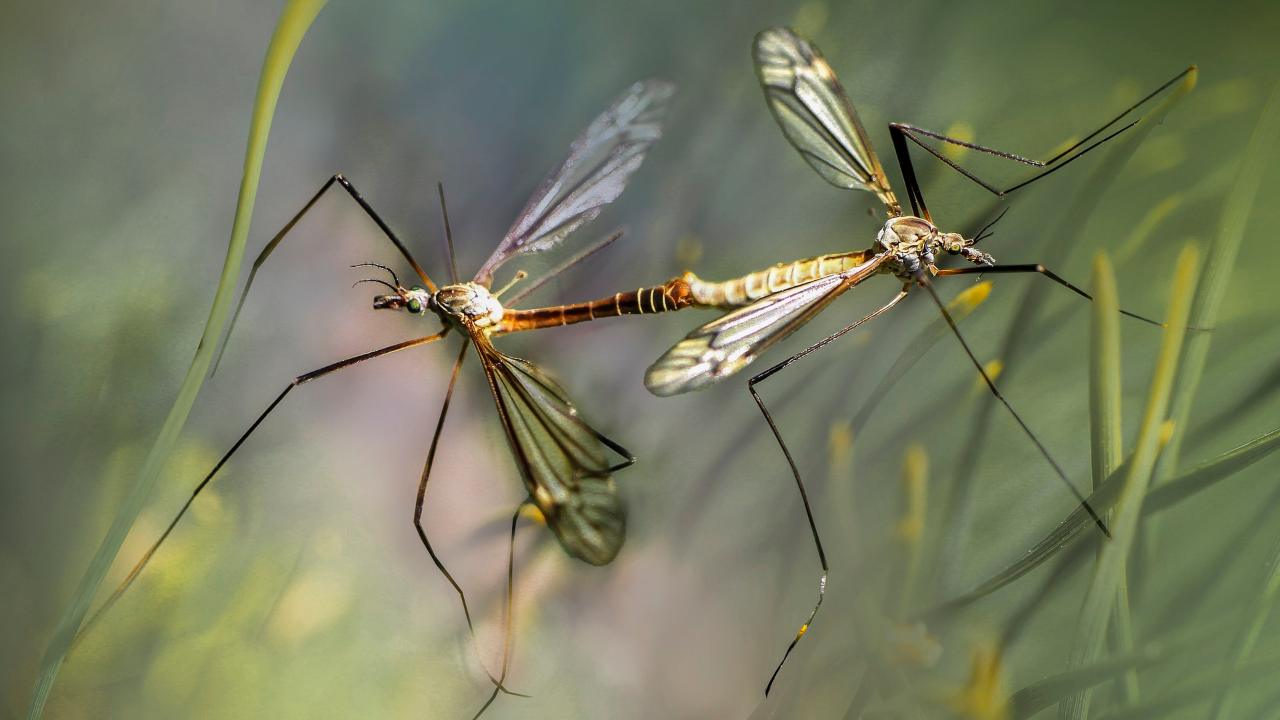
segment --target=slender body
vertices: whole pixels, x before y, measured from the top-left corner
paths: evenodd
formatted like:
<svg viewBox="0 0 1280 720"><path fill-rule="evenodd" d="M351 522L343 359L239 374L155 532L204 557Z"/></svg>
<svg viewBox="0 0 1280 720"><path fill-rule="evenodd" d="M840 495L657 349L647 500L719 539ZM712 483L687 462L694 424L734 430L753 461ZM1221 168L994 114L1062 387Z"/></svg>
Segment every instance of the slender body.
<svg viewBox="0 0 1280 720"><path fill-rule="evenodd" d="M877 253L873 249L867 251L829 254L775 265L746 275L724 281L711 281L700 278L692 272L687 272L662 284L618 293L587 302L528 309L504 309L501 319L494 324L493 332L500 334L567 325L611 317L669 312L691 307L714 309L730 309L745 306L773 293L819 278L853 269L863 264Z"/></svg>
<svg viewBox="0 0 1280 720"><path fill-rule="evenodd" d="M747 305L766 296L818 278L851 270L863 264L874 254L873 250L866 251L828 254L775 265L740 277L724 281L707 281L687 272L683 277L688 283L695 304L701 307L718 308L733 308Z"/></svg>
<svg viewBox="0 0 1280 720"><path fill-rule="evenodd" d="M405 288L391 268L375 263L361 263L386 270L392 281L370 278L361 281L384 285L392 292L374 297L373 308L401 310L440 321L436 332L354 356L296 376L243 433L193 491L184 506L80 633L86 633L132 583L213 477L294 388L375 358L440 341L454 331L464 338L453 367L418 486L413 515L413 527L428 555L459 596L469 631L475 634L465 593L431 545L423 521L426 490L459 371L470 347L479 357L511 455L528 494L524 503L536 507L566 554L595 566L610 563L625 543L625 510L612 475L635 461L627 450L587 424L558 382L529 361L504 354L493 345L494 336L606 317L673 310L689 306L691 293L682 279L592 302L525 310L510 309L499 297L526 274L522 271L500 291L489 290L496 271L513 258L549 250L596 216L619 195L660 133L660 118L674 89L669 83L646 80L627 89L575 139L565 160L542 182L491 255L468 281L459 280L453 259L452 238L442 188L440 198L449 252L451 282L438 287L391 229L342 174L334 175L268 243L255 261L231 323L232 327L259 268L296 224L332 186L340 186L365 211L413 269L422 285ZM476 716L489 706L503 686L508 667L515 530L519 508L510 520L512 549L508 556L504 646L500 672L488 675L495 687ZM528 284L506 303L510 305L562 271L618 238L617 233Z"/></svg>
<svg viewBox="0 0 1280 720"><path fill-rule="evenodd" d="M923 269L932 267L938 256L948 252L985 266L995 262L986 254L972 247L974 240L938 230L931 222L915 216L890 217L880 230L872 248L859 252L822 256L779 265L720 283L697 282L696 286L708 305L742 308L694 331L660 358L646 373L645 384L656 395L667 396L694 390L737 373L768 347L785 338L845 291L878 274L891 274L904 282L902 295Z"/></svg>
<svg viewBox="0 0 1280 720"><path fill-rule="evenodd" d="M687 276L674 278L665 284L615 294L592 301L524 310L506 309L494 325L493 331L502 334L566 325L606 318L674 311L699 304Z"/></svg>
<svg viewBox="0 0 1280 720"><path fill-rule="evenodd" d="M964 339L933 285L933 278L976 273L1039 273L1089 300L1091 296L1039 264L997 265L992 257L973 246L985 238L991 224L972 236L940 230L933 222L916 178L907 143L913 143L998 197L1056 171L1141 121L1136 119L1104 135L1131 112L1180 80L1182 93L1194 86L1195 68L1189 68L1080 141L1043 163L906 124L890 123L889 130L906 187L911 213L905 214L864 129L833 70L814 45L787 28L762 31L754 42L755 69L769 108L785 137L822 178L836 187L868 191L879 199L888 217L869 249L785 263L716 284L686 274L694 304L732 309L726 315L698 327L659 358L646 372L645 384L654 394L667 396L699 389L733 375L820 313L845 292L877 274L893 275L900 283L899 291L878 309L749 379L748 388L786 459L802 499L821 570L816 603L783 654L766 687L766 696L798 640L807 632L822 603L828 579L828 563L799 468L755 386L895 306L916 286L926 289L992 394L1001 402L1060 479L1108 537L1107 528L1064 471L1001 392ZM928 138L1040 168L1031 178L1001 191L937 151L921 138ZM939 265L949 255L969 262L969 266L950 268ZM1126 314L1156 325L1160 324L1122 310Z"/></svg>

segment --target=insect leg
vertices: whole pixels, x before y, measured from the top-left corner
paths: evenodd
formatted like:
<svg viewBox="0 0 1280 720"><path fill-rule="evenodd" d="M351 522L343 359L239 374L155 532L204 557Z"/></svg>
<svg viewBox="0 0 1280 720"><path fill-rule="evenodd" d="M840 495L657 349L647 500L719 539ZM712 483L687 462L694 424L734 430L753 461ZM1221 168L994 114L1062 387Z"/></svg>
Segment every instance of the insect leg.
<svg viewBox="0 0 1280 720"><path fill-rule="evenodd" d="M534 507L530 500L525 500L518 506L512 517L510 525L507 577L506 582L502 661L499 676L496 680L494 689L478 711L474 715L472 720L478 719L495 700L499 691L505 689L501 683L505 681L508 672L512 643L512 630L514 621L513 598L514 568L514 549L516 530L521 513L526 506Z"/></svg>
<svg viewBox="0 0 1280 720"><path fill-rule="evenodd" d="M405 258L429 290L434 292L436 287L405 245L342 173L337 173L327 180L322 186L300 210L273 236L253 262L246 284L238 300L227 329L222 347L215 358L211 373L216 371L253 282L259 269L284 238L329 189L336 184L346 191L375 223L388 239Z"/></svg>
<svg viewBox="0 0 1280 720"><path fill-rule="evenodd" d="M1081 297L1093 301L1091 295L1040 264L1015 264L1009 265L982 266L940 269L935 273L939 276L945 276L971 274L998 274L1037 273L1070 290ZM1158 327L1164 327L1163 323L1129 311L1121 309L1121 314Z"/></svg>
<svg viewBox="0 0 1280 720"><path fill-rule="evenodd" d="M443 338L448 331L447 327L435 334L398 343L345 359L295 377L240 436L194 489L179 511L160 536L144 554L98 610L84 625L76 637L75 642L85 636L96 623L112 606L130 586L162 544L168 537L199 495L231 457L295 387L331 374L368 360L402 350L427 344Z"/></svg>
<svg viewBox="0 0 1280 720"><path fill-rule="evenodd" d="M1056 474L1090 516L1105 536L1110 538L1111 534L1104 522L1091 505L1070 480L1065 471L1053 457L1045 446L1000 391L991 377L973 352L968 343L960 332L954 320L934 288L926 274L920 272L917 276L917 282L924 287L937 306L967 355L980 374L988 388L995 397L1008 411L1053 469Z"/></svg>
<svg viewBox="0 0 1280 720"><path fill-rule="evenodd" d="M422 519L425 501L425 493L456 384L469 344L464 342L461 347L452 369L450 378L433 433L415 501L414 520L415 529L428 554L437 568L459 596L470 636L475 642L475 631L469 605L464 592L457 580L447 568L430 543ZM495 677L482 662L482 668L495 687L495 692L500 690L515 695L524 696L504 687L501 680Z"/></svg>
<svg viewBox="0 0 1280 720"><path fill-rule="evenodd" d="M781 660L775 668L766 686L765 695L769 694L773 684L790 654L811 625L823 601L829 573L829 568L806 489L797 465L774 420L756 389L756 385L760 384L791 364L841 337L859 326L893 307L907 295L905 287L890 301L873 312L773 366L752 377L748 382L749 392L761 411L790 468L801 498L821 568L821 574L818 585L818 598L809 615L787 647Z"/></svg>
<svg viewBox="0 0 1280 720"><path fill-rule="evenodd" d="M921 217L928 218L921 198L905 141L909 140L970 180L997 196L1003 196L1052 173L1141 122L1141 117L1108 132L1131 113L1185 77L1197 71L1192 65L1132 105L1103 125L1047 160L1039 161L1008 152L976 144L904 123L890 123L890 132L914 208ZM947 157L922 140L921 136L1042 169L1029 178L1005 189L999 189Z"/></svg>
<svg viewBox="0 0 1280 720"><path fill-rule="evenodd" d="M451 283L456 284L459 282L459 278L452 234L442 182L438 182L437 185L445 233L447 255L449 263Z"/></svg>

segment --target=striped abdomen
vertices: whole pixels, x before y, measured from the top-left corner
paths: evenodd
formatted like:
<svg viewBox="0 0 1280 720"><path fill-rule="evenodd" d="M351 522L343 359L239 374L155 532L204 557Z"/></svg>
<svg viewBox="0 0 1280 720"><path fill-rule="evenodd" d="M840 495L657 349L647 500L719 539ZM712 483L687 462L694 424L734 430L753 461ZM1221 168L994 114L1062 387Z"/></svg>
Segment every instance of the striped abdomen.
<svg viewBox="0 0 1280 720"><path fill-rule="evenodd" d="M688 280L689 274L671 280L664 284L625 292L587 302L522 310L506 310L496 332L505 333L565 325L603 318L634 314L646 314L673 311L688 307L694 303Z"/></svg>
<svg viewBox="0 0 1280 720"><path fill-rule="evenodd" d="M703 307L735 308L749 304L767 295L822 277L842 272L861 265L875 254L869 250L863 251L823 255L787 263L780 263L769 268L722 282L705 281L688 272L682 277L688 284L693 304Z"/></svg>

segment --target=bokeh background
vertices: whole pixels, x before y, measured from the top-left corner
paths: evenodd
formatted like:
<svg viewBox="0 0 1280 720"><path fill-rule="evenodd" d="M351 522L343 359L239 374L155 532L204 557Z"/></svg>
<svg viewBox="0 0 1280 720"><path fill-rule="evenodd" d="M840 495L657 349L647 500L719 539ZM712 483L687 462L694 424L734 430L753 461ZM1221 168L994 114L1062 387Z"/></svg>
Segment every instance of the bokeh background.
<svg viewBox="0 0 1280 720"><path fill-rule="evenodd" d="M345 171L437 277L447 275L434 182L445 182L463 273L480 263L577 132L631 81L661 75L681 87L663 138L620 200L569 242L580 246L624 224L626 239L538 293L538 303L584 299L665 279L687 267L708 278L735 275L778 261L868 245L877 226L871 197L828 187L789 148L762 103L748 52L759 29L789 23L818 41L850 93L895 183L899 182L884 124L904 120L1038 158L1093 127L1194 61L1201 83L1143 143L1087 218L1067 213L1099 165L1095 156L1017 194L986 250L1011 263L1058 257L1057 271L1085 285L1095 251L1112 252L1124 306L1162 317L1176 251L1187 240L1212 241L1237 164L1279 69L1274 3L768 2L332 2L306 37L289 74L273 128L250 244L251 255L334 171ZM944 621L917 628L892 622L968 588L1015 559L1072 510L1073 501L1007 416L979 414L988 403L955 341L942 337L878 405L852 424L880 378L936 317L922 297L762 386L810 484L833 570L826 606L763 707L763 684L813 599L818 566L788 471L740 379L694 395L658 400L642 388L642 369L707 313L618 320L504 339L500 347L550 368L570 390L584 416L641 458L617 479L630 507L628 545L614 564L598 569L567 559L544 529L529 522L518 532L516 653L509 685L534 697L500 698L488 716L522 718L888 717L980 716L983 687L997 697L1065 669L1090 563L1036 572ZM0 714L23 714L46 641L165 415L202 328L228 237L257 75L280 3L122 2L9 4L0 31L2 288L4 481L0 482ZM437 545L480 610L477 655L454 596L422 551L410 522L414 492L455 344L388 357L298 390L227 467L134 588L66 661L46 717L469 717L490 689L479 664L497 664L506 521L522 493L474 358L464 369L425 514ZM178 508L186 492L291 376L426 330L411 317L372 312L356 261L402 263L345 195L324 200L263 268L220 371L205 385L173 460L107 583L115 582ZM1162 544L1147 548L1133 587L1133 638L1171 648L1139 674L1143 701L1164 698L1186 678L1220 668L1242 613L1258 602L1280 532L1274 517L1278 460L1265 460L1162 516ZM1280 409L1276 327L1280 170L1264 175L1181 452L1186 467L1273 429ZM1053 290L1002 378L1006 392L1081 486L1088 485L1087 304ZM919 154L931 211L942 224L971 231L992 198ZM984 361L994 361L1029 280L1004 276L963 327ZM1160 331L1124 324L1124 426L1132 442ZM909 593L902 584L903 473L927 486L926 546ZM883 278L844 298L785 346L793 351L884 301L895 287ZM1241 679L1237 717L1278 717L1275 686ZM1020 167L967 154L975 170L1002 183L1024 177ZM1101 685L1094 713L1123 716L1122 688ZM1148 717L1205 717L1207 693ZM1004 645L990 681L973 671L975 654ZM1276 628L1266 626L1257 655L1276 657ZM969 277L942 287L947 298L975 283Z"/></svg>

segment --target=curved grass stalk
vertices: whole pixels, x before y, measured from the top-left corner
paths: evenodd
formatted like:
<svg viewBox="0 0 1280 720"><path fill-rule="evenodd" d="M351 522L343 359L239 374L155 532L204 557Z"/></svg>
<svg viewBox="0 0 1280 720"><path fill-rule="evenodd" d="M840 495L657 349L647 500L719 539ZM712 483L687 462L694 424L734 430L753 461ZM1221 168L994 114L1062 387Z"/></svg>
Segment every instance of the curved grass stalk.
<svg viewBox="0 0 1280 720"><path fill-rule="evenodd" d="M1100 253L1094 258L1092 288L1093 295L1090 363L1090 404L1091 463L1093 490L1098 490L1123 458L1121 398L1121 364L1118 296L1113 269L1106 253Z"/></svg>
<svg viewBox="0 0 1280 720"><path fill-rule="evenodd" d="M1159 513L1233 476L1280 449L1280 427L1203 463L1150 492L1142 508L1143 516ZM1092 525L1092 521L1083 509L1077 509L1013 563L967 591L914 616L927 619L959 609L1013 582L1069 547L1082 530ZM1090 503L1099 513L1111 509L1118 497L1122 480L1130 468L1127 460L1110 474L1102 486L1088 497Z"/></svg>
<svg viewBox="0 0 1280 720"><path fill-rule="evenodd" d="M1200 674L1183 679L1172 689L1166 691L1159 697L1140 704L1103 712L1098 716L1099 720L1162 720L1196 703L1205 701L1224 688L1245 683L1258 683L1263 680L1273 681L1280 668L1280 654L1273 652L1245 663L1234 671L1226 670Z"/></svg>
<svg viewBox="0 0 1280 720"><path fill-rule="evenodd" d="M1191 326L1210 330L1216 323L1219 310L1234 270L1249 218L1265 172L1273 166L1277 140L1280 136L1280 84L1276 84L1242 155L1237 174L1228 192L1218 232L1210 245L1191 313ZM1166 482L1178 468L1183 435L1201 378L1213 333L1201 331L1190 335L1177 381L1170 416L1177 429L1159 463L1153 485L1158 487ZM1144 527L1148 564L1158 545L1158 523Z"/></svg>
<svg viewBox="0 0 1280 720"><path fill-rule="evenodd" d="M269 132L282 85L291 61L305 34L328 0L289 0L282 13L269 45L259 81L246 150L242 180L227 253L208 319L191 363L174 402L142 466L112 524L81 579L47 646L28 709L28 720L40 719L59 670L99 587L164 468L206 377L229 312L244 253Z"/></svg>
<svg viewBox="0 0 1280 720"><path fill-rule="evenodd" d="M1113 268L1105 252L1100 252L1094 259L1092 285L1093 292L1090 367L1090 421L1092 482L1095 492L1122 461L1123 454L1121 391L1120 309ZM1111 643L1116 654L1130 654L1134 649L1128 587L1128 572L1122 572L1114 607L1111 628ZM1125 668L1120 688L1127 703L1137 702L1139 694L1139 681L1136 668Z"/></svg>
<svg viewBox="0 0 1280 720"><path fill-rule="evenodd" d="M1273 167L1277 142L1280 138L1280 83L1273 90L1244 152L1238 173L1227 195L1219 230L1207 253L1201 282L1197 290L1191 316L1191 326L1199 328L1211 328L1215 325L1220 307L1234 269L1250 215L1261 185L1263 174ZM1185 426L1204 366L1212 335L1208 332L1196 332L1189 337L1177 384L1178 390L1173 400L1171 416L1178 427ZM1165 457L1170 467L1176 467L1181 437L1180 433L1172 439Z"/></svg>
<svg viewBox="0 0 1280 720"><path fill-rule="evenodd" d="M1161 450L1162 430L1166 420L1197 279L1199 253L1193 244L1188 243L1179 255L1170 294L1169 309L1164 334L1152 379L1146 407L1128 472L1114 510L1111 540L1103 544L1094 574L1082 605L1075 638L1068 662L1068 670L1094 663L1101 652L1116 598L1137 533L1142 505L1153 475L1157 458ZM1088 717L1092 689L1085 689L1066 698L1059 706L1058 717L1063 720L1083 720Z"/></svg>
<svg viewBox="0 0 1280 720"><path fill-rule="evenodd" d="M1119 674L1157 666L1213 641L1215 635L1223 630L1221 620L1179 634L1147 642L1131 651L1101 660L1096 663L1045 677L1018 690L1009 697L1010 714L1014 720L1027 720L1071 693L1112 680Z"/></svg>

